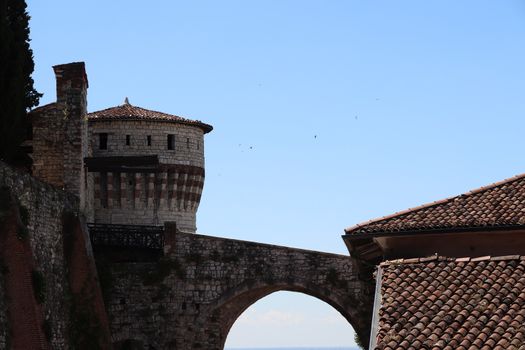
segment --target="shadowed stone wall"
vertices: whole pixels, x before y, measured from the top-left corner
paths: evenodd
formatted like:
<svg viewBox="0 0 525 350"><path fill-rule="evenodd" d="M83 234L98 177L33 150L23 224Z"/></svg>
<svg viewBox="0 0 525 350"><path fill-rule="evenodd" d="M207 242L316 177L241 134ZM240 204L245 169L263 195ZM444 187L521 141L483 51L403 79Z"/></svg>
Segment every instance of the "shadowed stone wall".
<svg viewBox="0 0 525 350"><path fill-rule="evenodd" d="M97 348L82 345L97 343L102 350L108 348L109 333L105 311L97 279L91 248L79 208L78 197L40 181L24 173L18 172L0 161L0 349L56 349L81 348Z"/></svg>
<svg viewBox="0 0 525 350"><path fill-rule="evenodd" d="M167 246L166 256L157 263L113 263L100 266L106 276L106 290L108 311L111 321L111 332L116 349L134 346L138 348L165 349L222 349L230 328L242 312L256 301L271 293L282 290L301 292L318 298L328 303L342 314L359 334L363 341L368 342L372 295L366 285L358 280L350 257L271 245L184 233L174 233L173 227L167 224Z"/></svg>

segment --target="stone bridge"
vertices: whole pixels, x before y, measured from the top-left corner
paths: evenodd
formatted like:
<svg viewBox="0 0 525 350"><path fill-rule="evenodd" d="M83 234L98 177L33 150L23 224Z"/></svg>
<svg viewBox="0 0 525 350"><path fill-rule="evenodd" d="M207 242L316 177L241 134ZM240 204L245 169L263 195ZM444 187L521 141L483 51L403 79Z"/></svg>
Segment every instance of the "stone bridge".
<svg viewBox="0 0 525 350"><path fill-rule="evenodd" d="M364 342L368 342L371 317L372 295L370 286L359 280L351 258L346 256L215 237L177 232L175 227L167 224L165 254L158 262L109 262L106 256L97 255L97 263L111 325L111 332L115 349L223 349L228 332L241 313L258 300L276 291L292 291L304 293L325 301L343 315Z"/></svg>

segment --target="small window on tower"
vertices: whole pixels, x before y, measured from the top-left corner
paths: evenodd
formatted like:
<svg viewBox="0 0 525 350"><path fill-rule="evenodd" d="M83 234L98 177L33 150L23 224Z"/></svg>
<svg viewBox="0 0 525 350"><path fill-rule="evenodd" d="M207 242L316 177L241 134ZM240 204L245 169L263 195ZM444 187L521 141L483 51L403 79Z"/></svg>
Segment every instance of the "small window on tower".
<svg viewBox="0 0 525 350"><path fill-rule="evenodd" d="M151 139L151 135L148 135L147 138L147 146L151 146L151 141L152 143Z"/></svg>
<svg viewBox="0 0 525 350"><path fill-rule="evenodd" d="M131 137L130 135L126 135L126 145L129 146L130 144Z"/></svg>
<svg viewBox="0 0 525 350"><path fill-rule="evenodd" d="M103 150L107 150L108 133L100 133L99 136L99 149Z"/></svg>
<svg viewBox="0 0 525 350"><path fill-rule="evenodd" d="M170 150L174 150L175 148L175 135L173 134L168 134L167 137L167 149Z"/></svg>
<svg viewBox="0 0 525 350"><path fill-rule="evenodd" d="M187 146L188 150L190 147L190 140L188 137L186 141Z"/></svg>

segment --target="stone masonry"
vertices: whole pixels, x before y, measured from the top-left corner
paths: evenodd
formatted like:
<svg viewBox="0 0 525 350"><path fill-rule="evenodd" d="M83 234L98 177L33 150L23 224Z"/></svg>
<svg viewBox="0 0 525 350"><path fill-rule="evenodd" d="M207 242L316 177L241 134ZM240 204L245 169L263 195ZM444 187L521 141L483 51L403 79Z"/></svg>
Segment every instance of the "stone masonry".
<svg viewBox="0 0 525 350"><path fill-rule="evenodd" d="M27 175L17 177L8 167L0 166L0 186L7 187L29 214L28 228L34 265L41 270L49 295L45 303L34 308L44 321L38 341L42 342L43 329L52 336L48 341L49 348L110 348L109 333L114 349L222 349L231 326L245 309L268 294L282 290L300 292L321 299L336 309L347 319L364 343L368 342L373 296L372 285L360 280L352 257L194 234L196 230L196 215L204 184L204 135L213 129L208 124L134 106L127 101L122 105L87 114L87 79L83 64L79 62L54 67L57 83L57 102L38 108L31 112L33 127L33 175L51 185L45 185ZM164 251L148 252L113 246L95 250L98 273L94 270L93 255L84 218L111 231L112 224L165 226ZM5 275L12 280L16 275L0 273L0 350L7 345L11 303L6 293ZM32 290L30 277L17 279L25 284L25 290ZM89 323L80 322L86 315L90 317ZM40 322L35 315L32 326Z"/></svg>
<svg viewBox="0 0 525 350"><path fill-rule="evenodd" d="M124 224L161 225L166 221L176 221L180 229L189 232L196 232L196 213L200 200L204 183L204 133L200 128L171 122L155 121L134 121L118 120L114 121L90 119L90 138L93 157L158 156L161 167L153 172L128 170L124 171L106 171L94 172L94 201L95 223ZM102 132L107 135L107 149L99 149L99 136ZM167 137L170 133L174 138L174 149L167 149Z"/></svg>
<svg viewBox="0 0 525 350"><path fill-rule="evenodd" d="M243 311L258 300L271 293L282 290L301 292L323 300L340 312L351 324L364 341L368 341L368 328L372 294L367 286L358 279L350 257L312 251L193 234L177 233L167 224L167 254L157 263L115 263L105 266L111 273L111 286L105 286L109 289L107 305L111 323L111 332L116 349L128 347L159 349L222 349L230 328Z"/></svg>
<svg viewBox="0 0 525 350"><path fill-rule="evenodd" d="M71 334L73 322L72 306L75 306L75 284L80 284L84 289L93 292L83 308L95 308L105 318L104 308L100 294L94 265L86 262L90 255L93 261L89 240L82 233L72 241L82 249L68 248L65 239L68 229L64 223L64 215L68 214L77 225L83 225L79 208L78 197L37 180L27 174L21 173L0 162L0 190L3 194L0 215L0 349L6 349L9 342L12 348L17 348L14 340L19 339L25 340L45 333L47 345L42 345L42 348L67 349L71 347ZM13 232L5 219L15 207L21 219L17 232ZM22 323L35 322L29 317L33 312L42 323L27 325L39 331L29 333L16 332L21 329ZM36 303L32 294L36 287L34 279L35 272L41 277L40 292L43 296L43 300ZM6 295L7 280L15 285L14 294ZM5 193L9 194L14 202L9 205ZM86 284L86 276L90 274L90 280ZM24 295L23 291L31 291L30 295ZM18 322L10 324L9 319ZM77 260L81 262L82 266L78 266Z"/></svg>

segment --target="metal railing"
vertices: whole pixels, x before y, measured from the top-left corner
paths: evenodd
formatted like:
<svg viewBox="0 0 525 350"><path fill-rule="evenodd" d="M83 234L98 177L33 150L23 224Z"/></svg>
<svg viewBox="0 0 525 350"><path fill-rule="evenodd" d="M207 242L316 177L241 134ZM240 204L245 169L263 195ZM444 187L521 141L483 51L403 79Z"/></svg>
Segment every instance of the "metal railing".
<svg viewBox="0 0 525 350"><path fill-rule="evenodd" d="M158 226L127 225L105 224L98 224L90 223L88 225L92 247L119 247L140 248L156 250L162 250L164 246L164 226Z"/></svg>

